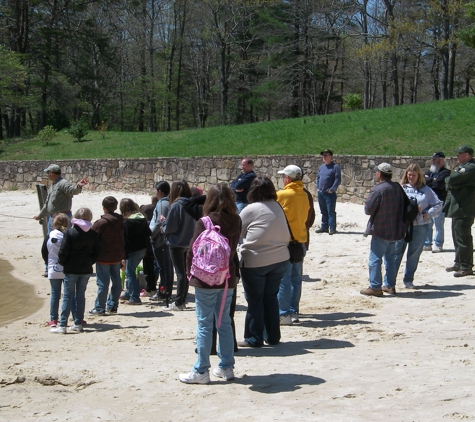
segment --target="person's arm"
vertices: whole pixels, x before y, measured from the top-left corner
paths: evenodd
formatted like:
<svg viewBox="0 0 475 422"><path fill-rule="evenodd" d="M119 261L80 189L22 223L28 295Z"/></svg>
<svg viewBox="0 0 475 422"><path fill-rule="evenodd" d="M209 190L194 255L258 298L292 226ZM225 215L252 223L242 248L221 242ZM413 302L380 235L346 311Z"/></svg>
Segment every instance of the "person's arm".
<svg viewBox="0 0 475 422"><path fill-rule="evenodd" d="M48 255L47 242L49 238L48 235L44 240L43 244L41 249L42 257L46 265L48 262Z"/></svg>
<svg viewBox="0 0 475 422"><path fill-rule="evenodd" d="M376 192L372 191L369 195L365 202L364 209L366 215L371 215L378 209L380 205L381 199L380 195Z"/></svg>
<svg viewBox="0 0 475 422"><path fill-rule="evenodd" d="M99 236L98 234L95 238L92 254L92 262L95 263L96 263L100 256L101 250L101 245Z"/></svg>
<svg viewBox="0 0 475 422"><path fill-rule="evenodd" d="M186 212L196 220L199 220L203 215L203 210L202 206L204 205L206 199L206 195L199 195L201 196L188 198L182 202L183 208Z"/></svg>
<svg viewBox="0 0 475 422"><path fill-rule="evenodd" d="M429 208L427 209L425 213L430 217L437 217L440 213L441 212L443 207L443 203L438 197L435 193L430 187L426 187L427 191L428 203Z"/></svg>
<svg viewBox="0 0 475 422"><path fill-rule="evenodd" d="M64 267L65 264L70 254L71 246L71 242L69 230L67 230L64 234L63 238L58 255L58 263Z"/></svg>
<svg viewBox="0 0 475 422"><path fill-rule="evenodd" d="M164 221L163 219L162 226L162 232L166 234L172 234L177 233L180 229L182 221L181 214L181 206L177 203L175 203L170 207L168 215Z"/></svg>
<svg viewBox="0 0 475 422"><path fill-rule="evenodd" d="M334 181L332 186L329 190L329 194L330 193L336 192L336 191L338 187L341 183L341 171L339 166L335 164L334 167Z"/></svg>
<svg viewBox="0 0 475 422"><path fill-rule="evenodd" d="M475 163L470 163L470 165L460 167L455 171L446 179L447 181L448 188L458 189L458 188L470 186L475 186Z"/></svg>
<svg viewBox="0 0 475 422"><path fill-rule="evenodd" d="M436 178L429 179L426 184L429 187L434 190L444 190L445 188L445 179L450 176L450 172L449 170L444 168L441 172L438 173Z"/></svg>

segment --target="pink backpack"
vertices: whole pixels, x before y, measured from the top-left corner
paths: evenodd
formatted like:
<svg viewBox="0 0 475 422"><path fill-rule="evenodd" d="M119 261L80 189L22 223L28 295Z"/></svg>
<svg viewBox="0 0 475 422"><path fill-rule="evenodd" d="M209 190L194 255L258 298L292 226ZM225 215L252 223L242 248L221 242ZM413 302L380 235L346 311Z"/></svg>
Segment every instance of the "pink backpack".
<svg viewBox="0 0 475 422"><path fill-rule="evenodd" d="M228 287L227 281L230 276L229 269L229 263L231 252L228 239L220 233L220 226L214 226L210 218L207 216L200 219L202 220L205 229L196 239L192 246L193 256L190 274L209 286L219 286L224 284L224 291L217 326L220 327L221 323L221 319L225 303Z"/></svg>

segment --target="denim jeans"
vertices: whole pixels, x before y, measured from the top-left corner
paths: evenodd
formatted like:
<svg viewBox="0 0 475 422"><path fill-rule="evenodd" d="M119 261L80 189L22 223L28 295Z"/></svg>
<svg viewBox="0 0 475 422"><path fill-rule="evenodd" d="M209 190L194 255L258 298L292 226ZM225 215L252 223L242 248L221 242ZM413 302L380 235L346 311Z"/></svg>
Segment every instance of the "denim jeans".
<svg viewBox="0 0 475 422"><path fill-rule="evenodd" d="M212 345L213 333L213 322L218 320L218 317L224 292L224 289L209 289L196 287L195 290L195 300L197 323L197 345L198 359L194 366L194 371L200 373L207 372L210 367L210 354ZM220 359L218 366L223 369L233 367L235 362L234 357L234 339L231 325L230 310L230 306L234 289L228 289L220 328L218 328L218 345L217 352Z"/></svg>
<svg viewBox="0 0 475 422"><path fill-rule="evenodd" d="M95 309L99 312L103 312L107 309L112 309L116 310L118 307L118 303L122 288L122 284L120 274L121 263L120 262L113 264L104 264L96 263L96 282L98 289L97 296L95 302ZM109 298L107 298L110 281L112 282ZM107 306L105 305L107 300Z"/></svg>
<svg viewBox="0 0 475 422"><path fill-rule="evenodd" d="M444 231L445 213L442 212L436 217L431 218L431 222L429 225L429 231L425 241L425 246L432 246L432 238L436 247L442 247L444 243ZM435 226L435 235L433 238L433 226Z"/></svg>
<svg viewBox="0 0 475 422"><path fill-rule="evenodd" d="M244 339L250 345L256 347L261 347L265 341L272 345L278 344L281 337L279 315L279 305L278 296L281 280L288 266L288 260L278 263L262 267L252 268L248 268L244 267L240 269L242 281L248 306L245 319Z"/></svg>
<svg viewBox="0 0 475 422"><path fill-rule="evenodd" d="M176 247L170 247L170 254L177 278L177 291L175 300L175 304L178 306L185 304L189 286L186 274L186 257L188 248Z"/></svg>
<svg viewBox="0 0 475 422"><path fill-rule="evenodd" d="M405 283L412 283L414 279L414 275L417 269L419 259L423 249L425 240L430 227L428 223L423 225L415 225L413 228L413 236L412 241L408 243L403 239L396 242L395 249L396 275L399 270L400 265L406 249L407 247L407 254L406 263L403 281Z"/></svg>
<svg viewBox="0 0 475 422"><path fill-rule="evenodd" d="M169 246L165 244L157 248L153 248L156 261L158 265L159 269L160 282L159 283L159 291L163 293L168 293L171 295L173 287L173 283L174 273L172 259L171 261Z"/></svg>
<svg viewBox="0 0 475 422"><path fill-rule="evenodd" d="M458 217L452 219L452 233L455 250L455 266L459 267L462 271L472 270L473 264L473 247L472 226L474 222L474 217Z"/></svg>
<svg viewBox="0 0 475 422"><path fill-rule="evenodd" d="M90 274L66 274L62 285L64 285L63 298L60 321L60 326L66 327L70 313L74 308L76 309L75 316L73 311L74 325L81 325L84 318L85 306L85 293Z"/></svg>
<svg viewBox="0 0 475 422"><path fill-rule="evenodd" d="M299 303L301 294L302 276L302 262L293 264L287 261L287 267L282 277L279 289L278 297L279 307L279 315L290 315L299 312ZM302 246L305 251L305 246L303 243Z"/></svg>
<svg viewBox="0 0 475 422"><path fill-rule="evenodd" d="M248 205L248 203L240 202L236 202L236 207L238 211L238 214L240 214L244 208Z"/></svg>
<svg viewBox="0 0 475 422"><path fill-rule="evenodd" d="M51 290L50 305L50 321L57 321L59 317L59 304L61 296L61 287L64 279L50 279Z"/></svg>
<svg viewBox="0 0 475 422"><path fill-rule="evenodd" d="M336 211L335 213L337 196L336 192L330 193L318 191L318 201L320 209L322 216L321 229L325 230L329 229L336 230Z"/></svg>
<svg viewBox="0 0 475 422"><path fill-rule="evenodd" d="M382 287L382 263L384 258L386 272L384 280L386 287L395 287L397 271L396 266L395 245L397 241L388 241L373 235L371 239L369 262L369 277L370 287L379 291Z"/></svg>
<svg viewBox="0 0 475 422"><path fill-rule="evenodd" d="M140 263L145 255L147 249L141 249L133 252L129 252L127 256L125 268L126 282L126 292L125 297L131 302L141 302L140 295L140 289L138 280L136 275L136 271L137 267Z"/></svg>

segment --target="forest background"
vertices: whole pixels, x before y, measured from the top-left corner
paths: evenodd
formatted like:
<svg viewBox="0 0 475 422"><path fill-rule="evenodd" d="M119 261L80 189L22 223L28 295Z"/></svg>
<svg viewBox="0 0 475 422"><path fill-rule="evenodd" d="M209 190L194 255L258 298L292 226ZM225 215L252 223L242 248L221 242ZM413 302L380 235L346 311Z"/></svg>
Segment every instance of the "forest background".
<svg viewBox="0 0 475 422"><path fill-rule="evenodd" d="M107 127L115 131L154 132L258 122L335 113L347 108L375 108L469 96L474 93L475 59L474 41L475 1L453 0L142 0L64 0L0 1L0 139L33 135L49 124L57 131L82 120L89 128Z"/></svg>

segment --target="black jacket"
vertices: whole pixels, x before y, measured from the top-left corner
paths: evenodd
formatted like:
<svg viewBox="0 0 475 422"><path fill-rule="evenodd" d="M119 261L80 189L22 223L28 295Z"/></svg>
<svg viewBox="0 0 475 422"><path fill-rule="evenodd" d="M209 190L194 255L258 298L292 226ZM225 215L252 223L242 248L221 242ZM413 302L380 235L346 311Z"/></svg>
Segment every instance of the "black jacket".
<svg viewBox="0 0 475 422"><path fill-rule="evenodd" d="M451 175L451 171L444 167L443 167L436 173L432 173L428 170L425 174L426 185L432 189L436 194L440 200L444 202L447 196L447 191L445 179Z"/></svg>
<svg viewBox="0 0 475 422"><path fill-rule="evenodd" d="M93 274L93 265L98 259L100 255L100 243L98 234L91 229L85 232L77 225L73 225L64 235L63 240L58 255L58 261L63 266L65 274Z"/></svg>
<svg viewBox="0 0 475 422"><path fill-rule="evenodd" d="M127 256L130 252L134 252L139 250L146 249L150 242L150 237L151 233L148 222L143 215L141 216L137 213L124 220L124 228L125 252Z"/></svg>

